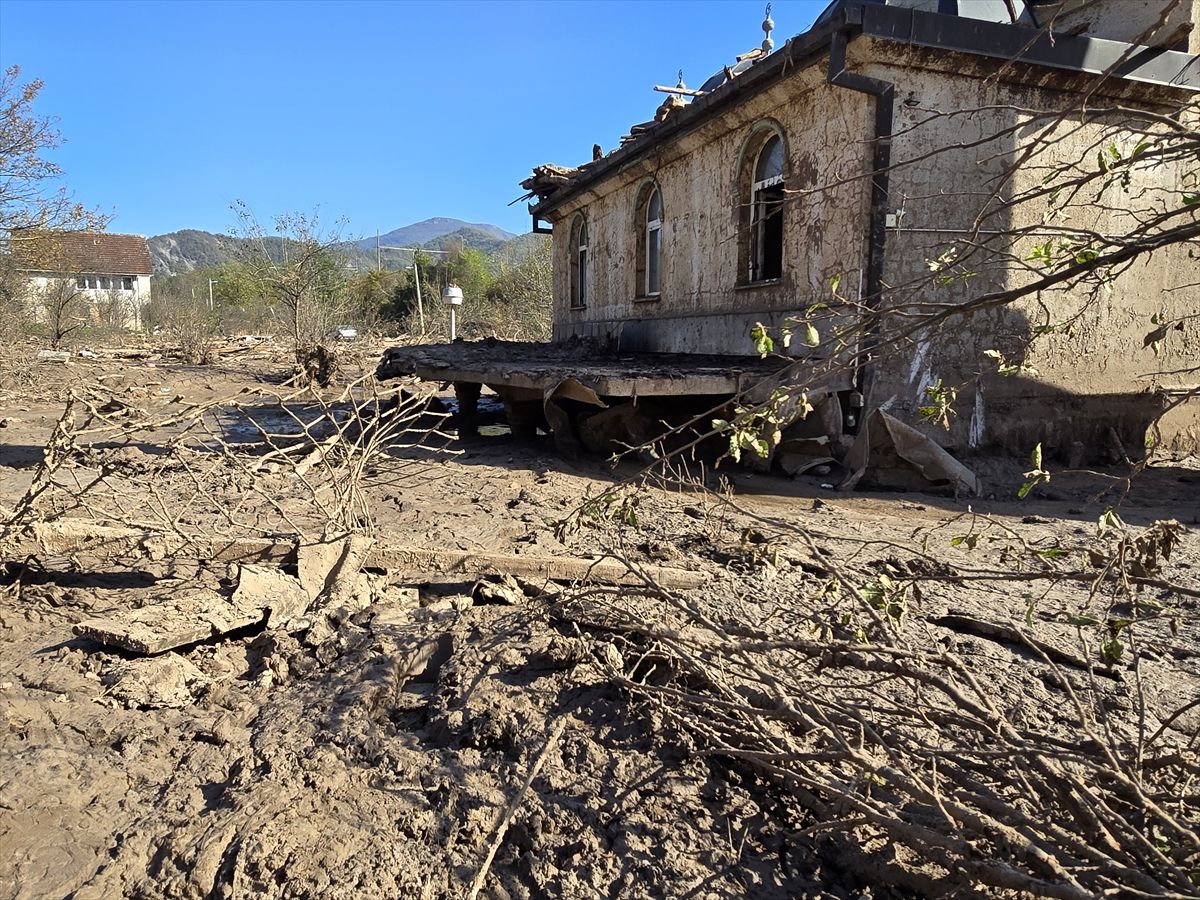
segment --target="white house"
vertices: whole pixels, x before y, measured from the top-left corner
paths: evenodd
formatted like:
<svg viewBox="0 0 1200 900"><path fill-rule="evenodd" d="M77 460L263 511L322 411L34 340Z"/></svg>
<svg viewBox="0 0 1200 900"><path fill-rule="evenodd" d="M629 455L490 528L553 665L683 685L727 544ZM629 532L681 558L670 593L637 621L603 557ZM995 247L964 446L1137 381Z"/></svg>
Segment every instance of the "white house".
<svg viewBox="0 0 1200 900"><path fill-rule="evenodd" d="M11 239L11 252L18 271L26 276L30 288L36 291L57 280L68 279L90 305L92 318L98 323L107 307L117 304L117 321L134 328L141 327L144 310L151 297L152 260L145 236L86 231L52 231L46 230Z"/></svg>

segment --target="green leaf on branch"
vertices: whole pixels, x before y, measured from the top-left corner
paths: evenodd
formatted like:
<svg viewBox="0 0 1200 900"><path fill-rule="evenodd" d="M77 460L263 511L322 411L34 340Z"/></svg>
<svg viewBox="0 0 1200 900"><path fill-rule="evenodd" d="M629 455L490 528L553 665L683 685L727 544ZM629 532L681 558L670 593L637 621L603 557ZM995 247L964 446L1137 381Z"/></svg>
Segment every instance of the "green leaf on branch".
<svg viewBox="0 0 1200 900"><path fill-rule="evenodd" d="M774 351L774 341L770 336L766 327L761 322L757 322L751 332L751 337L757 353L763 358Z"/></svg>
<svg viewBox="0 0 1200 900"><path fill-rule="evenodd" d="M1040 372L1036 367L1023 363L1009 363L1000 351L993 349L983 351L984 355L997 362L997 373L1003 377L1009 377L1020 375L1031 377L1040 376Z"/></svg>
<svg viewBox="0 0 1200 900"><path fill-rule="evenodd" d="M1025 499L1037 485L1050 481L1051 474L1042 467L1043 459L1042 445L1040 441L1035 447L1031 455L1031 469L1023 474L1026 480L1018 490L1017 495L1018 499Z"/></svg>
<svg viewBox="0 0 1200 900"><path fill-rule="evenodd" d="M933 424L939 424L948 431L950 427L950 418L957 415L953 407L957 400L957 389L943 384L939 377L933 384L926 387L924 393L930 398L931 404L918 407L919 416L923 421Z"/></svg>

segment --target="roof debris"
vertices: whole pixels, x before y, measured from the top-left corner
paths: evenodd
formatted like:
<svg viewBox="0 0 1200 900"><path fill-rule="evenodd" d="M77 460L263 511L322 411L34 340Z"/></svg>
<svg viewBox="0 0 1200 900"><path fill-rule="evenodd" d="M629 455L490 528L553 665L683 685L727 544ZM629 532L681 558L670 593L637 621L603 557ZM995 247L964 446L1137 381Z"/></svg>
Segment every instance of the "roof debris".
<svg viewBox="0 0 1200 900"><path fill-rule="evenodd" d="M548 163L534 168L532 176L519 183L521 187L529 193L519 199L518 202L537 196L540 200L552 194L559 188L569 183L580 170L576 167L570 168Z"/></svg>

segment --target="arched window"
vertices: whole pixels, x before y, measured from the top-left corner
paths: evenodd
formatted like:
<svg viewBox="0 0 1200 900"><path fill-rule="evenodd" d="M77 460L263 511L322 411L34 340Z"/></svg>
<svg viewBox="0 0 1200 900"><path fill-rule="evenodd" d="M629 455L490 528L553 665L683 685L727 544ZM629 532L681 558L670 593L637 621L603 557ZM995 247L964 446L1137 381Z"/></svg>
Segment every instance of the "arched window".
<svg viewBox="0 0 1200 900"><path fill-rule="evenodd" d="M570 239L570 304L572 308L583 308L587 306L588 292L588 234L586 218L582 215L578 215L573 222Z"/></svg>
<svg viewBox="0 0 1200 900"><path fill-rule="evenodd" d="M783 264L784 145L779 135L773 135L766 140L758 154L754 169L751 193L751 243L749 280L753 282L777 279L782 276Z"/></svg>
<svg viewBox="0 0 1200 900"><path fill-rule="evenodd" d="M656 185L650 184L643 191L643 195L638 206L637 223L638 237L637 282L636 292L639 297L653 298L660 296L661 288L663 208L660 191Z"/></svg>
<svg viewBox="0 0 1200 900"><path fill-rule="evenodd" d="M754 125L746 136L738 155L733 189L735 220L738 238L737 261L737 280L742 286L776 281L783 277L785 223L789 217L785 204L785 182L789 172L787 139L781 126L773 120L764 119Z"/></svg>

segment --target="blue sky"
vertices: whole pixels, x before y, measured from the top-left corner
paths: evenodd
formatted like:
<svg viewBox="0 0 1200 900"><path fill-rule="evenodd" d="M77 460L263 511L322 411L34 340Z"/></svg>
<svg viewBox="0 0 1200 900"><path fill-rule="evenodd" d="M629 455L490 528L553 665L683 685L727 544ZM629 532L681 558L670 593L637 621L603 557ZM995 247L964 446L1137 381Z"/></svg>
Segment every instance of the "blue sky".
<svg viewBox="0 0 1200 900"><path fill-rule="evenodd" d="M365 236L433 216L449 216L525 232L529 225L524 203L507 208L532 166L546 161L572 165L590 159L593 142L611 150L630 124L649 119L663 95L652 93L653 84L674 84L678 68L692 87L761 41L761 0L714 2L204 2L87 2L0 0L0 65L20 64L23 79L39 77L46 83L35 109L56 118L66 142L52 157L66 170L69 189L84 203L116 214L109 230L153 234L190 227L221 232L232 226L231 201L244 198L261 218L319 207L323 219L348 219L347 234ZM776 44L808 27L828 0L775 0Z"/></svg>

